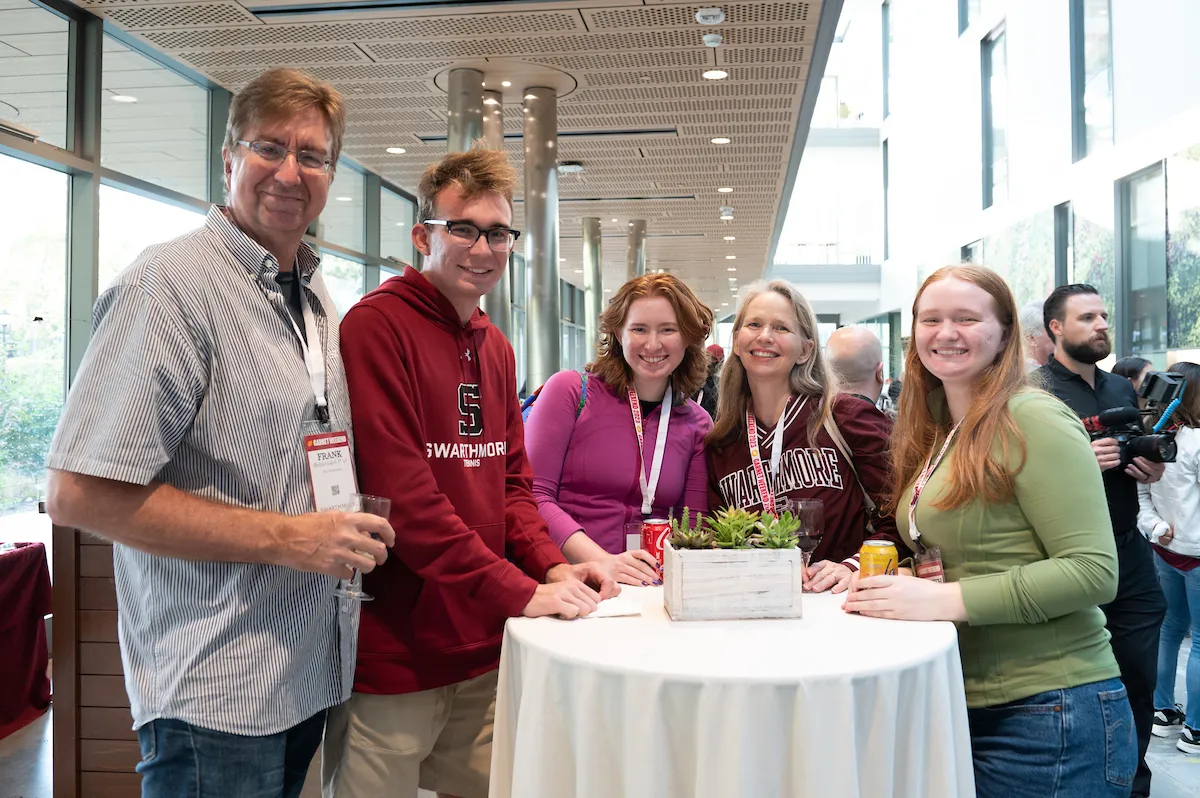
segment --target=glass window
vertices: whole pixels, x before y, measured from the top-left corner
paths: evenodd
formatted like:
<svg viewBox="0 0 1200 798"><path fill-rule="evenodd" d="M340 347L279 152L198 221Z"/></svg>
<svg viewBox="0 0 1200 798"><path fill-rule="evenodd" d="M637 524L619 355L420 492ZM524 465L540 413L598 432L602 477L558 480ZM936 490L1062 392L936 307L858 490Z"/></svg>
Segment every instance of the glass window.
<svg viewBox="0 0 1200 798"><path fill-rule="evenodd" d="M984 253L982 240L977 240L962 247L960 260L964 263L971 263L981 265L984 263Z"/></svg>
<svg viewBox="0 0 1200 798"><path fill-rule="evenodd" d="M1071 9L1072 34L1075 41L1074 63L1077 74L1073 76L1076 136L1076 161L1113 141L1112 54L1110 0L1074 0Z"/></svg>
<svg viewBox="0 0 1200 798"><path fill-rule="evenodd" d="M883 33L882 54L883 76L883 118L887 118L891 111L891 103L893 95L893 44L894 36L893 3L889 0L885 0L882 6L882 27Z"/></svg>
<svg viewBox="0 0 1200 798"><path fill-rule="evenodd" d="M882 143L883 202L882 206L883 214L883 257L886 261L890 257L889 230L889 216L890 206L889 199L890 195L889 154L890 147L889 140L885 139Z"/></svg>
<svg viewBox="0 0 1200 798"><path fill-rule="evenodd" d="M514 308L512 315L513 325L511 332L511 341L514 351L516 370L516 377L519 395L523 400L528 394L530 388L526 385L527 375L526 338L526 311L522 308Z"/></svg>
<svg viewBox="0 0 1200 798"><path fill-rule="evenodd" d="M10 188L0 195L0 284L4 285L0 297L0 540L48 540L49 523L37 513L36 502L45 496L45 459L64 401L65 365L68 176L0 154L0 184Z"/></svg>
<svg viewBox="0 0 1200 798"><path fill-rule="evenodd" d="M100 292L104 291L121 271L130 265L145 248L168 241L203 225L205 215L198 210L179 206L102 184L100 191L99 273L98 285Z"/></svg>
<svg viewBox="0 0 1200 798"><path fill-rule="evenodd" d="M981 11L981 0L958 0L958 13L959 25L958 29L961 36L972 23L979 19Z"/></svg>
<svg viewBox="0 0 1200 798"><path fill-rule="evenodd" d="M208 130L208 92L185 77L106 35L104 41L101 111L103 124L100 159L103 166L199 199L207 199Z"/></svg>
<svg viewBox="0 0 1200 798"><path fill-rule="evenodd" d="M1129 352L1134 355L1155 352L1164 352L1167 348L1167 325L1166 191L1163 169L1160 165L1127 180L1123 193L1129 227L1126 238L1126 261L1129 278Z"/></svg>
<svg viewBox="0 0 1200 798"><path fill-rule="evenodd" d="M1115 317L1115 304L1116 294L1113 213L1111 184L1105 184L1092 191L1082 193L1072 200L1071 260L1068 264L1068 283L1089 283L1098 290L1111 314Z"/></svg>
<svg viewBox="0 0 1200 798"><path fill-rule="evenodd" d="M1044 300L1054 288L1054 210L1049 210L1021 220L984 239L982 250L982 262L1005 278L1011 288L1018 305L1034 300Z"/></svg>
<svg viewBox="0 0 1200 798"><path fill-rule="evenodd" d="M326 287L331 295L340 318L364 295L365 271L363 264L323 251L321 259L321 269Z"/></svg>
<svg viewBox="0 0 1200 798"><path fill-rule="evenodd" d="M365 251L365 175L341 161L336 171L325 208L320 217L317 237L330 243L360 252Z"/></svg>
<svg viewBox="0 0 1200 798"><path fill-rule="evenodd" d="M409 264L413 263L414 249L411 237L411 230L414 224L415 206L410 200L386 188L382 188L380 198L381 225L380 230L380 256L385 258L392 257Z"/></svg>
<svg viewBox="0 0 1200 798"><path fill-rule="evenodd" d="M64 149L68 149L67 130L67 80L69 43L69 21L26 0L4 0L0 5L0 128Z"/></svg>
<svg viewBox="0 0 1200 798"><path fill-rule="evenodd" d="M983 207L988 209L996 200L1006 198L1008 190L1007 148L1006 132L1007 128L1007 93L1006 34L1001 30L982 43L983 53L983 66L982 87L984 180L983 185Z"/></svg>
<svg viewBox="0 0 1200 798"><path fill-rule="evenodd" d="M1200 349L1200 145L1168 158L1167 206L1168 216L1167 256L1168 266L1168 340L1170 349Z"/></svg>

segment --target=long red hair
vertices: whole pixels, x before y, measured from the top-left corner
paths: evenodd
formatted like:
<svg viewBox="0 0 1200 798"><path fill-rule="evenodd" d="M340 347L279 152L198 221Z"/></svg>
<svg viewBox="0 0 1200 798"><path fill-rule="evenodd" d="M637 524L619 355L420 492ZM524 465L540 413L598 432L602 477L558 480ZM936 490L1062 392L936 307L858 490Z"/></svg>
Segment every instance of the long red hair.
<svg viewBox="0 0 1200 798"><path fill-rule="evenodd" d="M936 421L927 401L929 394L943 383L922 364L915 345L921 295L933 283L953 277L983 288L993 299L995 314L1004 332L1006 344L993 363L979 375L973 387L971 405L960 426L951 467L950 490L933 505L940 509L955 509L979 498L990 504L1012 500L1014 471L1009 469L1013 450L1020 450L1020 464L1024 459L1024 440L1008 408L1009 400L1028 386L1020 336L1015 322L1018 310L1010 288L996 272L978 265L963 264L940 268L924 281L913 302L913 323L905 356L905 376L891 443L893 473L886 509L896 513L901 494L915 481L929 457L951 431L949 421Z"/></svg>

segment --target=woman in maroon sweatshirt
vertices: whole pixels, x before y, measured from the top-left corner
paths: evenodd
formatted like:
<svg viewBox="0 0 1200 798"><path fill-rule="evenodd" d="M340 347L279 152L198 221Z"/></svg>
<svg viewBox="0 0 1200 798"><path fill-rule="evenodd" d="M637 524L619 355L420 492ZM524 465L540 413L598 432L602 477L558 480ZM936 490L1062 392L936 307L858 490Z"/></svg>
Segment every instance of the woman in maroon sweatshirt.
<svg viewBox="0 0 1200 798"><path fill-rule="evenodd" d="M722 372L716 424L706 440L711 508L728 507L774 512L787 500L818 499L824 503L824 536L813 553L806 590L843 592L857 568L857 553L866 536L868 520L873 520L878 537L889 538L901 546L893 517L869 517L864 491L881 506L888 476L887 444L891 422L869 402L837 392L836 382L820 350L815 315L796 287L784 280L749 285L735 320L732 352ZM836 429L854 461L850 464L831 434ZM748 429L755 429L758 457L752 454Z"/></svg>

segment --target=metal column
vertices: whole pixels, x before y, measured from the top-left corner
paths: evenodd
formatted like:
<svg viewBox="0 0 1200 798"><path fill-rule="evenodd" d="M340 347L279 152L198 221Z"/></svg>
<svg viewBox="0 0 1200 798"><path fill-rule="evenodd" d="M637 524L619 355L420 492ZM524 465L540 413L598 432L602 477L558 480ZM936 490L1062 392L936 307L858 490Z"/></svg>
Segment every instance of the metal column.
<svg viewBox="0 0 1200 798"><path fill-rule="evenodd" d="M511 254L504 275L490 292L481 298L481 307L496 328L511 341L511 288L513 260ZM482 136L484 144L488 149L503 150L504 146L503 133L503 104L501 92L485 91L482 94Z"/></svg>
<svg viewBox="0 0 1200 798"><path fill-rule="evenodd" d="M524 116L526 261L530 277L527 333L528 347L527 385L530 392L545 383L548 378L561 368L561 304L558 265L559 251L557 165L557 97L554 88L532 87L524 91Z"/></svg>
<svg viewBox="0 0 1200 798"><path fill-rule="evenodd" d="M447 125L447 140L448 152L464 152L470 149L474 141L483 135L483 73L474 69L455 69L450 72L449 79Z"/></svg>
<svg viewBox="0 0 1200 798"><path fill-rule="evenodd" d="M586 217L581 220L582 224L582 256L585 290L584 309L585 334L590 357L599 340L599 316L604 308L601 248L601 219L594 217Z"/></svg>
<svg viewBox="0 0 1200 798"><path fill-rule="evenodd" d="M628 279L645 274L646 270L646 251L645 247L646 231L646 221L642 219L635 219L630 222L628 234L627 275Z"/></svg>

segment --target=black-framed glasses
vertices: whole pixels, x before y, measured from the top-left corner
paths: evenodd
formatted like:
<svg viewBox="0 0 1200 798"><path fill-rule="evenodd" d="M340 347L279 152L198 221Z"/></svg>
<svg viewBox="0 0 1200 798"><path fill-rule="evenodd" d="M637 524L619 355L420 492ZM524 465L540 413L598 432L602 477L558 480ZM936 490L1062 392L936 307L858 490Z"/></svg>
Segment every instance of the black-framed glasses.
<svg viewBox="0 0 1200 798"><path fill-rule="evenodd" d="M275 142L260 140L252 141L240 140L235 143L247 148L264 160L273 164L280 164L285 160L288 154L294 154L299 168L305 171L315 173L328 174L331 166L331 159L324 153L307 150L290 150L284 146Z"/></svg>
<svg viewBox="0 0 1200 798"><path fill-rule="evenodd" d="M489 248L496 252L511 252L520 235L520 231L505 227L496 227L484 230L469 222L448 220L428 219L421 223L428 225L437 225L445 227L453 244L469 248L473 247L480 237L486 236Z"/></svg>

